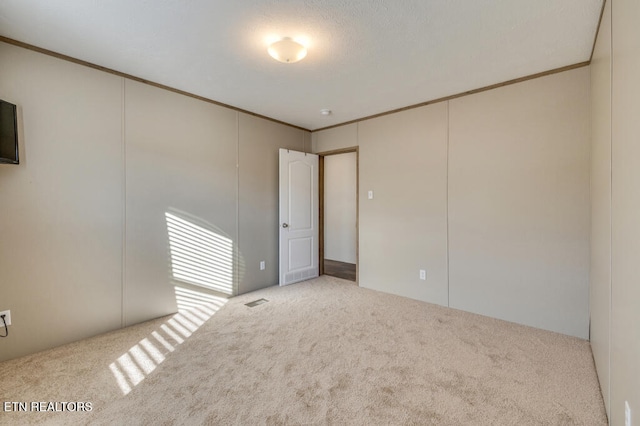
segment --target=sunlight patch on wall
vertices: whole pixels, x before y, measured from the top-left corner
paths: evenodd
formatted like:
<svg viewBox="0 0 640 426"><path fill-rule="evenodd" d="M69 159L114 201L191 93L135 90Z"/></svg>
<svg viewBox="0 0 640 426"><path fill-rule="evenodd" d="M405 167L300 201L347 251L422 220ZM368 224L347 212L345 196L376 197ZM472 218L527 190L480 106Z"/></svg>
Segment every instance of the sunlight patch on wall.
<svg viewBox="0 0 640 426"><path fill-rule="evenodd" d="M116 360L108 366L124 396L128 393L139 384L165 360L169 353L173 352L220 309L228 299L176 286L175 293L178 312L169 319L156 330L133 346Z"/></svg>
<svg viewBox="0 0 640 426"><path fill-rule="evenodd" d="M195 224L174 214L167 212L165 214L168 232L172 274L173 279L194 285L205 287L229 295L233 294L233 285L234 249L232 240L200 225Z"/></svg>

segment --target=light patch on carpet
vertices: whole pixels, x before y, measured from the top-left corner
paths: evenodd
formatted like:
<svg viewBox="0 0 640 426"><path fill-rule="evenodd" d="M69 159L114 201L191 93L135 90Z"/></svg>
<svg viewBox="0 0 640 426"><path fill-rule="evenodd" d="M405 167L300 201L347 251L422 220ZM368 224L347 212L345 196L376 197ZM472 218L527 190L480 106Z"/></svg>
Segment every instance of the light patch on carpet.
<svg viewBox="0 0 640 426"><path fill-rule="evenodd" d="M178 312L148 336L142 339L108 366L123 395L127 395L133 388L139 384L161 364L166 358L167 354L175 351L177 346L183 343L227 302L226 298L219 297L189 289L176 286L175 291Z"/></svg>

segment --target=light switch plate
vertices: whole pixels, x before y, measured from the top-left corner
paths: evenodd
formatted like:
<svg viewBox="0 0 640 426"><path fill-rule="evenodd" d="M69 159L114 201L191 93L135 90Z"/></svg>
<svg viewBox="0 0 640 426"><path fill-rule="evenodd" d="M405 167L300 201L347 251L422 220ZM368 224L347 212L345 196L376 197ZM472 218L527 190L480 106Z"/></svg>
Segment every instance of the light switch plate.
<svg viewBox="0 0 640 426"><path fill-rule="evenodd" d="M371 190L369 190L368 193L368 199L373 199L374 197L373 191Z"/></svg>

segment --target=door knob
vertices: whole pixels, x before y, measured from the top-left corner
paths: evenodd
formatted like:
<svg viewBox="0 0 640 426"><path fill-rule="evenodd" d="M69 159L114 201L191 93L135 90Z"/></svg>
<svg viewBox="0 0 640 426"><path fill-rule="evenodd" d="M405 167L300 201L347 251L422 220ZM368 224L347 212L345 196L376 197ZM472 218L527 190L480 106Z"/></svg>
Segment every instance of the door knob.
<svg viewBox="0 0 640 426"><path fill-rule="evenodd" d="M286 223L283 223L282 226L283 228L287 228L290 226Z"/></svg>

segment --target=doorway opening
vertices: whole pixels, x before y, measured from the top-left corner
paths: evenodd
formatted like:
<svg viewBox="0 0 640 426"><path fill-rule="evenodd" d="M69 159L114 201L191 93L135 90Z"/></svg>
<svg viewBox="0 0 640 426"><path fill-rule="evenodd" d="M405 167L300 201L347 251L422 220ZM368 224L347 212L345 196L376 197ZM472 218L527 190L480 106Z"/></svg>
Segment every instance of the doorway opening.
<svg viewBox="0 0 640 426"><path fill-rule="evenodd" d="M345 279L358 283L359 235L358 229L359 187L359 157L358 146L337 150L318 153L319 161L319 273Z"/></svg>

